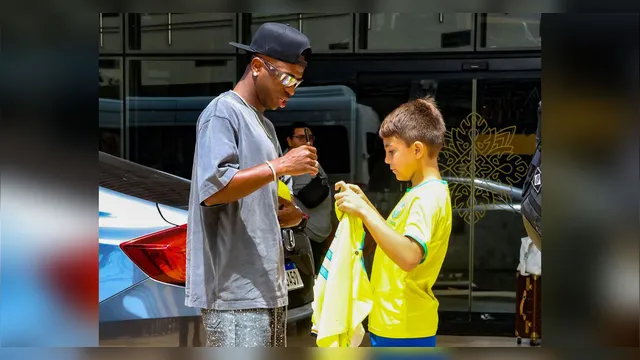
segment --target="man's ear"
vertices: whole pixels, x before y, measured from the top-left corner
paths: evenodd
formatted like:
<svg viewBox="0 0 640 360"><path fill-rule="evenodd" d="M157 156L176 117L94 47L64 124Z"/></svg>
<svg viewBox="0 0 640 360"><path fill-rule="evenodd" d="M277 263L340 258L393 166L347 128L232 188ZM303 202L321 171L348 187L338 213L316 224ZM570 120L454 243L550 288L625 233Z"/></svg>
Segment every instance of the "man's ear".
<svg viewBox="0 0 640 360"><path fill-rule="evenodd" d="M260 70L262 67L263 63L256 57L252 57L250 64L251 65L250 68L251 75L254 76L254 74L259 74Z"/></svg>

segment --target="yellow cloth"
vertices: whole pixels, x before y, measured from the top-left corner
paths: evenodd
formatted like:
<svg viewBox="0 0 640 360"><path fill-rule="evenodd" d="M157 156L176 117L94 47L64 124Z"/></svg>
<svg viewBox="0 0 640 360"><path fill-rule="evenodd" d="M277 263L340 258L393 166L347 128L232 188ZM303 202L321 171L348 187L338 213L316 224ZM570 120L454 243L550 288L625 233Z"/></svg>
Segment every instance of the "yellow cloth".
<svg viewBox="0 0 640 360"><path fill-rule="evenodd" d="M438 277L447 251L452 224L452 214L450 194L446 181L438 180L430 180L418 185L406 193L388 217L387 222L397 232L413 239L423 247L425 255L421 263L410 272L405 272L399 267L378 247L375 252L371 278L374 302L369 318L369 331L378 336L390 338L413 338L436 336L438 325L438 302L433 293L432 288Z"/></svg>
<svg viewBox="0 0 640 360"><path fill-rule="evenodd" d="M286 184L282 181L278 179L278 196L286 200L291 201L291 194L290 190Z"/></svg>
<svg viewBox="0 0 640 360"><path fill-rule="evenodd" d="M314 300L312 304L313 311L311 331L317 335L316 343L318 347L356 347L360 345L365 333L362 322L370 312L372 305L372 294L362 255L365 234L362 222L359 218L340 213L336 205L335 210L340 222L336 231L336 235L325 257L314 286Z"/></svg>

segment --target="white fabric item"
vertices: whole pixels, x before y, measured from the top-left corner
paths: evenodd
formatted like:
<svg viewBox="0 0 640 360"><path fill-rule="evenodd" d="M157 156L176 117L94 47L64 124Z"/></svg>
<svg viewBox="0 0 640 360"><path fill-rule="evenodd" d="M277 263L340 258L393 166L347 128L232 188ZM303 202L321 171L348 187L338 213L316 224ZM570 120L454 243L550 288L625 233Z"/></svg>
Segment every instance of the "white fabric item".
<svg viewBox="0 0 640 360"><path fill-rule="evenodd" d="M520 250L520 262L517 269L522 276L531 275L541 275L541 253L537 247L533 244L532 240L528 237L523 237L521 240L522 242Z"/></svg>

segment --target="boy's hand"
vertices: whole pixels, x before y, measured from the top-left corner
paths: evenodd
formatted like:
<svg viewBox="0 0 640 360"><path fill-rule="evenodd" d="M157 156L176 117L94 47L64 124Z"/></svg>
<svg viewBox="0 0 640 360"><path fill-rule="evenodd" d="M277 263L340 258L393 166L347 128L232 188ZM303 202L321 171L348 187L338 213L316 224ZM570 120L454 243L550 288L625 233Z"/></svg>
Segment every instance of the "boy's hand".
<svg viewBox="0 0 640 360"><path fill-rule="evenodd" d="M365 214L366 210L370 208L369 204L362 197L352 190L347 188L346 190L343 190L335 195L336 204L338 209L339 210L347 214L354 215L361 217Z"/></svg>
<svg viewBox="0 0 640 360"><path fill-rule="evenodd" d="M349 189L350 190L354 192L372 208L375 208L371 202L369 200L361 189L357 185L353 184L348 184L343 181L340 181L335 184L335 190L337 191L341 191Z"/></svg>

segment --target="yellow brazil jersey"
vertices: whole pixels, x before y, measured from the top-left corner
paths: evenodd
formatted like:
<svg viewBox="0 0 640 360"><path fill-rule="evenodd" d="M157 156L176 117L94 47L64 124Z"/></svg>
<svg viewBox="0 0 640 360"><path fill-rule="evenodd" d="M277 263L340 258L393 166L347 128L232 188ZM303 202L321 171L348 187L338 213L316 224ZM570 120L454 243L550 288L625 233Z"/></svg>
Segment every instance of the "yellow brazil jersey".
<svg viewBox="0 0 640 360"><path fill-rule="evenodd" d="M452 224L452 213L450 196L447 181L436 179L426 181L407 191L389 216L387 222L397 232L415 240L423 247L425 255L420 264L410 272L406 272L398 266L378 247L375 253L371 277L374 303L369 318L369 329L374 335L390 338L415 338L435 336L438 326L438 308L439 304L432 291L432 287L437 279L447 251Z"/></svg>
<svg viewBox="0 0 640 360"><path fill-rule="evenodd" d="M372 305L371 290L362 255L365 234L361 219L347 215L343 217L343 213L338 209L336 203L335 210L337 217L341 219L336 231L336 235L325 257L313 288L314 294L312 322L311 332L317 335L316 343L318 347L356 347L360 345L365 334L362 322L368 315Z"/></svg>

